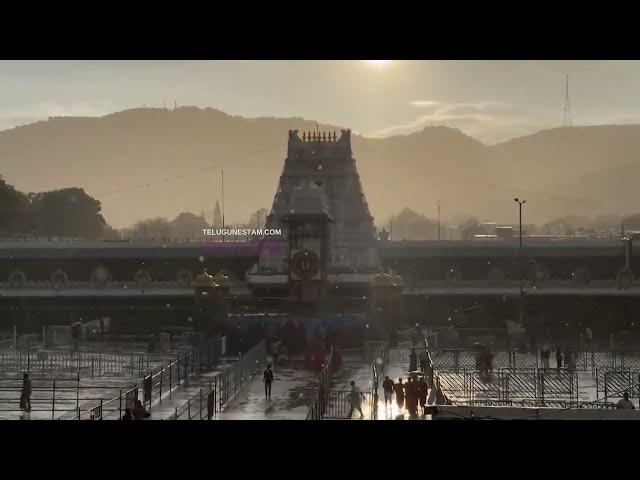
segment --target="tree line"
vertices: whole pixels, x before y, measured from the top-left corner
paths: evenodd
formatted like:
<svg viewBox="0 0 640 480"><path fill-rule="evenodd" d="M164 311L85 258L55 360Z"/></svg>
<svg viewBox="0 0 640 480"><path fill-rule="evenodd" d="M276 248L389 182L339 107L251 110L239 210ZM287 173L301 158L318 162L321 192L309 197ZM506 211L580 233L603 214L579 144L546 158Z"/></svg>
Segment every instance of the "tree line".
<svg viewBox="0 0 640 480"><path fill-rule="evenodd" d="M437 219L430 218L406 207L398 213L391 216L383 226L386 231L391 233L392 240L434 240L438 238L442 240L471 240L477 235L494 235L497 224L490 222L483 222L472 216L461 216L457 218L444 220L438 225ZM617 214L590 216L571 215L555 218L541 225L523 224L523 232L528 235L554 235L559 236L590 235L615 235L632 231L640 231L640 214L623 215Z"/></svg>
<svg viewBox="0 0 640 480"><path fill-rule="evenodd" d="M73 187L34 193L25 193L8 184L0 175L0 235L6 237L26 236L31 237L68 237L92 239L102 238L112 233L112 229L108 226L101 212L101 202L88 195L82 188Z"/></svg>

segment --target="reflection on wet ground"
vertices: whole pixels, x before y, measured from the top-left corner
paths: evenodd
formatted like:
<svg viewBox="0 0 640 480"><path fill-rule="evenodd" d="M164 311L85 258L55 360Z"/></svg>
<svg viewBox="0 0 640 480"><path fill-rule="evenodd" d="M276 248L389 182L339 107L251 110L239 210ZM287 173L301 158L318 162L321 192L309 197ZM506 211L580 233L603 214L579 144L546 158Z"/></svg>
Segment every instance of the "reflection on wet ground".
<svg viewBox="0 0 640 480"><path fill-rule="evenodd" d="M305 420L308 408L316 393L318 381L317 373L306 369L302 361L290 361L275 370L270 399L265 398L264 384L262 375L258 375L247 384L230 403L228 407L218 416L222 420Z"/></svg>

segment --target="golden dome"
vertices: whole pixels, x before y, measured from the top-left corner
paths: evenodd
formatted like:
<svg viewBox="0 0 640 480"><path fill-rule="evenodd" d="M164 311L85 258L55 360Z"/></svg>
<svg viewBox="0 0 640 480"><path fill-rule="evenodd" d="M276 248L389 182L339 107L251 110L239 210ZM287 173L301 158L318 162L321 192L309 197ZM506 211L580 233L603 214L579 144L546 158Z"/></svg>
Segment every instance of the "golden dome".
<svg viewBox="0 0 640 480"><path fill-rule="evenodd" d="M226 275L221 272L218 272L217 274L213 276L213 280L215 284L215 286L220 287L228 287L229 285L229 279Z"/></svg>
<svg viewBox="0 0 640 480"><path fill-rule="evenodd" d="M196 277L193 283L193 286L202 288L205 287L215 287L216 285L214 277L205 272Z"/></svg>
<svg viewBox="0 0 640 480"><path fill-rule="evenodd" d="M372 283L374 287L399 287L402 285L402 281L401 276L384 273L378 273L374 278Z"/></svg>

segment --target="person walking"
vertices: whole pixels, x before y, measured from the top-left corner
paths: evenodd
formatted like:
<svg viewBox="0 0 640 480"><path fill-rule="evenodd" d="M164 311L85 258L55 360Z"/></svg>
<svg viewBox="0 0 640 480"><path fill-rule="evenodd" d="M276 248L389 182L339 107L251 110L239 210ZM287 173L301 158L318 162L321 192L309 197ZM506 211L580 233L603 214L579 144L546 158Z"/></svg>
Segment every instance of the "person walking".
<svg viewBox="0 0 640 480"><path fill-rule="evenodd" d="M354 412L356 410L360 413L361 419L365 419L361 408L362 400L362 393L357 389L355 381L350 381L351 390L349 394L350 408L348 418L351 419Z"/></svg>
<svg viewBox="0 0 640 480"><path fill-rule="evenodd" d="M427 373L428 364L429 360L429 354L427 349L425 346L420 352L420 356L419 361L420 365L420 369L423 374Z"/></svg>
<svg viewBox="0 0 640 480"><path fill-rule="evenodd" d="M385 408L391 405L394 388L394 382L388 377L390 376L385 376L382 386L383 386L384 398Z"/></svg>
<svg viewBox="0 0 640 480"><path fill-rule="evenodd" d="M271 349L273 361L274 370L278 368L279 357L280 347L280 342L278 341L274 341L271 346Z"/></svg>
<svg viewBox="0 0 640 480"><path fill-rule="evenodd" d="M405 398L405 386L403 383L402 378L399 378L398 382L394 384L394 389L396 397L396 402L399 410L402 410L404 408Z"/></svg>
<svg viewBox="0 0 640 480"><path fill-rule="evenodd" d="M31 412L31 400L32 386L31 381L28 373L24 373L23 377L23 381L20 400L20 409L26 412Z"/></svg>
<svg viewBox="0 0 640 480"><path fill-rule="evenodd" d="M585 328L584 339L584 344L586 348L587 351L589 351L591 347L593 336L592 331L590 327Z"/></svg>
<svg viewBox="0 0 640 480"><path fill-rule="evenodd" d="M556 367L559 374L561 367L562 369L562 361L563 359L561 347L560 345L556 345Z"/></svg>
<svg viewBox="0 0 640 480"><path fill-rule="evenodd" d="M126 408L125 410L125 414L122 416L121 420L133 420L133 417L131 413L131 409L130 408Z"/></svg>
<svg viewBox="0 0 640 480"><path fill-rule="evenodd" d="M424 377L420 377L417 384L417 394L420 406L422 410L422 414L426 416L426 408L428 393L428 386L426 382Z"/></svg>
<svg viewBox="0 0 640 480"><path fill-rule="evenodd" d="M540 353L543 369L549 369L550 367L550 352L548 347L547 346L543 346L540 352Z"/></svg>
<svg viewBox="0 0 640 480"><path fill-rule="evenodd" d="M272 385L274 378L273 372L271 368L271 364L268 364L265 370L263 375L264 379L265 389L265 398L267 399L271 399L271 391Z"/></svg>
<svg viewBox="0 0 640 480"><path fill-rule="evenodd" d="M570 371L574 371L575 369L575 361L571 347L566 347L565 350L564 360L566 368Z"/></svg>
<svg viewBox="0 0 640 480"><path fill-rule="evenodd" d="M405 387L406 396L406 400L407 410L409 411L410 417L414 418L417 416L418 398L418 388L417 383L413 377L410 377Z"/></svg>
<svg viewBox="0 0 640 480"><path fill-rule="evenodd" d="M417 370L417 356L414 348L411 348L411 351L409 357L409 371L412 372Z"/></svg>
<svg viewBox="0 0 640 480"><path fill-rule="evenodd" d="M72 325L71 329L72 343L72 352L78 352L79 350L79 346L82 328L82 323L80 322L76 322Z"/></svg>
<svg viewBox="0 0 640 480"><path fill-rule="evenodd" d="M434 387L434 372L432 364L430 360L427 364L427 366L425 374L425 378L427 385L430 389Z"/></svg>

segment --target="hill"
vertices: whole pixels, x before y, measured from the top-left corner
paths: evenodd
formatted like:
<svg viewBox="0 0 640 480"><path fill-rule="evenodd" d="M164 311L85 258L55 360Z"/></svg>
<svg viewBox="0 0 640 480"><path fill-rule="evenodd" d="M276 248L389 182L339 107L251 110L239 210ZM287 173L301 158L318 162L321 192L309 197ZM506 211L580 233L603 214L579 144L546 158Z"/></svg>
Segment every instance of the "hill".
<svg viewBox="0 0 640 480"><path fill-rule="evenodd" d="M250 214L259 208L270 207L286 153L287 130L315 130L316 122L299 118L248 118L233 116L212 108L182 107L174 110L145 108L122 111L99 118L59 117L0 132L0 175L21 191L42 191L71 186L80 187L103 203L103 215L110 224L120 228L140 219L159 216L172 218L184 211L212 210L220 195L220 169L225 171L225 206L227 222L246 222ZM412 134L378 139L352 135L354 152L367 199L378 224L406 206L433 217L437 199L441 201L443 217L464 214L502 221L513 221L516 212L512 198L517 195L528 199L526 210L529 222L543 222L549 218L572 214L627 213L640 210L633 187L640 178L640 126L579 127L548 130L492 146L485 145L458 130L442 126L430 127ZM340 126L320 124L320 130L340 130Z"/></svg>

